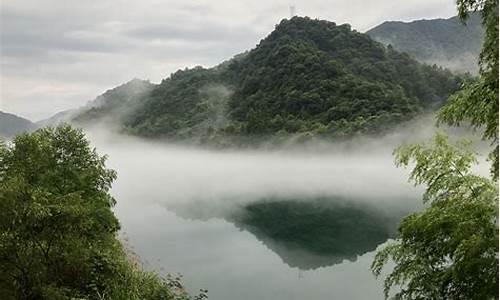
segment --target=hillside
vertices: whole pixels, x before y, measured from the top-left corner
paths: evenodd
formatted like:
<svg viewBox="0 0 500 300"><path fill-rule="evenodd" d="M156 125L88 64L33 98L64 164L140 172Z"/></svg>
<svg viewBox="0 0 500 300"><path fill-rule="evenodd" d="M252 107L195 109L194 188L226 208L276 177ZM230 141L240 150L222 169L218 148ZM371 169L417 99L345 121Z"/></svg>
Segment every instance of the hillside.
<svg viewBox="0 0 500 300"><path fill-rule="evenodd" d="M366 33L376 40L387 45L391 45L397 50L409 53L414 56L417 60L432 64L437 64L455 71L477 73L478 69L477 62L482 44L484 33L479 14L474 12L470 17L465 26L457 17L446 19L422 20L414 21L409 23L392 21L383 23L368 31Z"/></svg>
<svg viewBox="0 0 500 300"><path fill-rule="evenodd" d="M145 99L155 85L146 80L133 79L128 82L114 88L108 90L91 101L89 101L83 106L79 108L62 111L46 119L37 122L36 125L39 127L51 126L66 122L74 123L85 126L96 123L106 123L106 125L111 126L122 124L126 118L130 117L129 114L135 113L142 99Z"/></svg>
<svg viewBox="0 0 500 300"><path fill-rule="evenodd" d="M35 129L36 125L30 121L26 119L13 114L7 113L0 111L0 138L10 138L20 133L24 132L28 132Z"/></svg>
<svg viewBox="0 0 500 300"><path fill-rule="evenodd" d="M148 81L134 79L126 83L110 90L99 96L94 100L90 102L78 113L76 113L72 116L72 120L75 122L84 124L90 122L96 122L96 121L112 123L120 123L130 116L129 114L133 113L140 104L140 101L145 98L152 89L155 86Z"/></svg>
<svg viewBox="0 0 500 300"><path fill-rule="evenodd" d="M70 121L72 118L72 116L77 114L81 111L87 110L85 109L87 108L84 108L80 109L70 109L62 111L61 111L50 117L36 122L36 126L40 128L43 127L49 126L53 126L61 123Z"/></svg>
<svg viewBox="0 0 500 300"><path fill-rule="evenodd" d="M354 31L346 24L338 26L331 22L296 17L291 20L283 20L269 36L265 39L242 60L234 62L231 66L242 79L229 103L231 116L236 121L242 123L245 133L276 132L282 130L293 133L307 131L317 133L348 134L354 131L377 131L388 124L416 114L423 108L438 104L452 90L456 88L456 82L446 71L421 65L406 55L387 49L364 34Z"/></svg>
<svg viewBox="0 0 500 300"><path fill-rule="evenodd" d="M177 71L157 85L147 85L131 95L124 85L113 90L112 96L105 94L101 105L77 115L74 120L89 122L117 116L125 131L142 136L178 139L195 138L203 142L227 139L247 139L296 135L308 136L347 136L357 132L375 133L388 128L425 110L439 105L448 95L459 88L459 79L446 70L420 64L408 55L383 46L366 35L352 30L349 25L298 17L283 21L274 30L253 49L211 69L199 67ZM135 103L127 106L127 114L121 113L122 103Z"/></svg>

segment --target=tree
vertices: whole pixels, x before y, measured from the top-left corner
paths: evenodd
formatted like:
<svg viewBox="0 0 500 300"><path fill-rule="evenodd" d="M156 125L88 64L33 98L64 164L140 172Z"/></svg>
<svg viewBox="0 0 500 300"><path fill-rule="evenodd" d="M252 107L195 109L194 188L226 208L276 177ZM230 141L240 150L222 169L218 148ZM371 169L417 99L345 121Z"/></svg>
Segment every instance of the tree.
<svg viewBox="0 0 500 300"><path fill-rule="evenodd" d="M437 134L432 145L409 145L401 147L396 151L396 163L407 167L411 163L416 163L410 177L416 184L426 184L427 188L423 196L424 202L430 205L421 212L412 214L404 218L399 227L398 239L378 252L372 265L375 275L379 276L387 260L392 259L396 265L384 282L386 299L391 295L391 287L398 285L402 287L392 298L397 299L498 299L498 186L496 181L473 174L469 169L476 161L474 153L468 149L469 143L462 140L455 145L449 145L446 135Z"/></svg>
<svg viewBox="0 0 500 300"><path fill-rule="evenodd" d="M499 69L498 18L498 0L457 0L459 16L464 22L467 18L470 11L480 11L481 15L482 23L485 29L485 36L483 45L479 60L480 71L480 75L477 81L465 85L461 91L449 98L447 103L441 110L438 115L439 121L451 125L459 125L462 123L469 123L472 127L484 130L483 138L491 141L495 145L489 156L492 163L491 171L494 178L498 179L499 169L498 125L499 113L499 90L498 79Z"/></svg>
<svg viewBox="0 0 500 300"><path fill-rule="evenodd" d="M110 208L116 203L108 191L117 173L105 167L105 156L99 156L95 149L92 150L82 131L74 129L67 124L54 128L39 129L33 133L19 135L10 144L0 143L0 299L71 299L75 298L96 299L172 299L175 295L169 281L162 279L155 274L145 272L129 261L125 249L115 237L120 225Z"/></svg>
<svg viewBox="0 0 500 300"><path fill-rule="evenodd" d="M372 270L376 276L380 275L385 264L390 260L394 261L395 267L385 279L384 290L386 298L403 299L498 299L498 115L498 0L457 0L459 15L464 21L470 10L481 11L482 22L486 29L485 39L480 59L480 75L477 81L464 86L463 90L449 98L448 102L440 111L438 117L440 122L456 125L467 122L475 128L484 129L483 138L490 140L496 145L490 154L492 179L473 174L470 170L473 164L477 162L474 154L469 148L469 143L463 141L451 146L446 136L437 134L432 145L410 145L401 147L395 151L397 165L407 166L411 163L415 163L410 179L416 183L428 186L422 198L429 206L421 212L412 214L403 219L400 225L398 238L378 252L372 265ZM397 284L402 288L393 294L390 289Z"/></svg>

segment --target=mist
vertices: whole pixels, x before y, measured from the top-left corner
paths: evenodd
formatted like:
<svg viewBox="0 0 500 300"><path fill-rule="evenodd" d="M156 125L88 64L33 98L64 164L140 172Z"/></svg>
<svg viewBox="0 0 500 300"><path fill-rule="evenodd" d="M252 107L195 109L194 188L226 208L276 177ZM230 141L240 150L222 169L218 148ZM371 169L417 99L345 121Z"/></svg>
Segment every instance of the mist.
<svg viewBox="0 0 500 300"><path fill-rule="evenodd" d="M375 299L383 299L381 284L368 270L376 248L394 236L401 217L422 209L421 196L425 188L408 182L409 170L394 166L393 149L401 144L426 141L436 132L434 116L430 115L407 122L384 136L358 136L342 142L315 140L305 144L289 143L279 147L231 148L222 149L142 139L93 128L87 130L87 135L99 153L108 155L107 166L117 171L118 177L111 191L117 202L115 212L122 226L122 237L130 248L137 253L146 268L162 272L183 274L187 289L194 294L201 288L207 288L212 299L242 299L269 298L273 291L280 291L279 299L323 299L333 296L342 299L365 299L367 292ZM454 138L475 135L462 129L441 128ZM485 175L488 171L488 165L483 163L476 169ZM364 285L363 292L352 285L352 278ZM488 146L479 144L478 150L485 150ZM213 274L231 274L221 278Z"/></svg>
<svg viewBox="0 0 500 300"><path fill-rule="evenodd" d="M435 50L432 55L432 56L422 61L430 65L437 64L435 65L441 66L450 70L456 73L470 73L473 75L478 75L479 69L478 63L479 59L477 52L467 52L461 53L460 57L450 58L448 57L447 53L437 50Z"/></svg>
<svg viewBox="0 0 500 300"><path fill-rule="evenodd" d="M345 149L331 148L332 152L326 152L324 143L320 152L293 149L265 150L216 150L176 145L147 142L132 138L117 136L107 141L92 138L99 152L109 155L108 166L118 171L118 178L112 190L119 202L122 197L133 198L142 203L183 204L193 201L232 205L237 204L241 205L267 197L301 197L305 199L324 196L337 196L367 201L396 202L411 196L416 198L420 192L406 181L406 170L395 168L390 151L372 149L370 152L360 151L346 153Z"/></svg>
<svg viewBox="0 0 500 300"><path fill-rule="evenodd" d="M94 129L87 133L99 153L108 155L108 166L118 172L118 177L113 187L113 193L119 203L129 198L142 205L157 204L166 207L179 205L208 206L222 208L241 206L267 198L299 198L305 200L321 197L334 197L401 209L415 210L419 208L423 187L416 187L408 181L409 170L394 166L393 149L402 144L426 141L437 131L432 114L402 125L397 129L382 137L359 136L349 140L337 143L321 140L299 145L290 144L275 148L237 149L216 149L147 140ZM472 132L461 129L441 128L453 137L475 138ZM487 174L487 164L483 163L476 169L483 174ZM478 150L487 149L487 145L479 143Z"/></svg>

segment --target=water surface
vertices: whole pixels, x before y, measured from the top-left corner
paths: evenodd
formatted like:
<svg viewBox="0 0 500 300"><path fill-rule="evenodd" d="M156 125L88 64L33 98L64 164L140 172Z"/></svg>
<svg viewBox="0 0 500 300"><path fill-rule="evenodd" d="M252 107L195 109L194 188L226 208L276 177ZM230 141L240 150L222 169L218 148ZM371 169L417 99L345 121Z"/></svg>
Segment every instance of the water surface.
<svg viewBox="0 0 500 300"><path fill-rule="evenodd" d="M369 270L376 248L392 236L400 217L419 208L418 196L420 192L406 182L406 171L394 168L390 151L313 153L307 152L215 151L118 140L97 145L100 152L109 154L109 165L119 172L112 191L118 202L115 210L129 244L141 258L147 268L163 272L182 274L184 283L190 292L195 293L200 289L208 289L209 299L382 299L382 283L373 276Z"/></svg>

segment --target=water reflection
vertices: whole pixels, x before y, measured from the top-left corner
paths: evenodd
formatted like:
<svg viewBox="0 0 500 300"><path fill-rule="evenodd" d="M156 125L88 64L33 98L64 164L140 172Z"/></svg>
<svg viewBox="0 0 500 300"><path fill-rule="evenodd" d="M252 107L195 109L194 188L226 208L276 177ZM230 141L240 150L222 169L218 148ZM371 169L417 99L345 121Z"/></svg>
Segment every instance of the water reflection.
<svg viewBox="0 0 500 300"><path fill-rule="evenodd" d="M193 220L208 220L214 218L224 219L240 229L251 233L268 248L278 255L289 267L310 270L337 264L345 260L354 261L362 254L375 250L377 246L394 236L399 221L408 211L397 211L389 210L361 201L347 201L337 197L322 197L313 199L286 199L272 198L264 199L240 206L227 207L223 210L203 202L188 206L184 205L172 205L168 208L182 218Z"/></svg>
<svg viewBox="0 0 500 300"><path fill-rule="evenodd" d="M375 246L393 233L397 218L409 210L418 210L420 191L407 184L405 172L394 167L390 150L377 152L357 147L357 151L330 151L322 154L255 151L213 151L147 143L126 139L97 144L97 148L110 156L109 165L120 174L113 187L113 194L118 201L115 211L122 225L122 233L128 237L128 243L139 256L147 269L182 274L187 288L192 294L203 288L209 289L209 299L227 300L236 299L243 300L266 299L280 300L367 299L384 299L382 284L370 271ZM350 204L340 201L334 195L348 198Z"/></svg>

